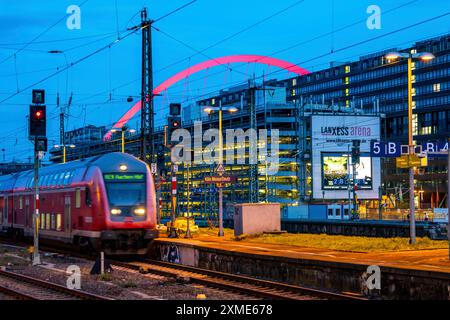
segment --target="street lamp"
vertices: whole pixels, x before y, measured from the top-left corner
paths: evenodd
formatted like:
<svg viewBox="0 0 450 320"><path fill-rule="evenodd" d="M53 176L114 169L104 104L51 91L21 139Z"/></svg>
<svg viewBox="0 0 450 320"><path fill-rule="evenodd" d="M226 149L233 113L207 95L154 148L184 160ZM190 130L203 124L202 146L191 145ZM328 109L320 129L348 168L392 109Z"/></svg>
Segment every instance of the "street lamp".
<svg viewBox="0 0 450 320"><path fill-rule="evenodd" d="M223 102L219 101L219 107L210 106L206 106L203 110L209 114L213 114L211 113L218 111L219 115L219 165L223 164L223 135L222 131L223 131L222 115L223 111L228 111L226 112L232 113L237 112L239 109L235 107L222 107L222 103ZM223 198L222 185L218 183L219 193L219 232L218 236L220 237L224 236L223 225Z"/></svg>
<svg viewBox="0 0 450 320"><path fill-rule="evenodd" d="M388 60L407 59L408 92L408 136L409 156L414 154L413 135L413 129L412 125L413 121L412 90L412 76L413 60L429 61L435 58L433 54L428 52L417 53L408 52L410 53L390 52L384 57ZM416 241L415 218L414 189L414 168L410 166L409 170L409 174L410 200L409 204L410 208L410 243L415 245Z"/></svg>
<svg viewBox="0 0 450 320"><path fill-rule="evenodd" d="M121 129L114 128L110 130L112 131L110 132L121 132L121 147L122 153L125 153L125 132L134 133L137 131L134 129L129 129L128 127L124 126L123 125Z"/></svg>
<svg viewBox="0 0 450 320"><path fill-rule="evenodd" d="M66 148L72 148L72 149L76 147L74 144L70 144L66 145L67 144L64 144L60 145L54 145L54 148L58 149L61 148L63 149L63 163L66 163Z"/></svg>

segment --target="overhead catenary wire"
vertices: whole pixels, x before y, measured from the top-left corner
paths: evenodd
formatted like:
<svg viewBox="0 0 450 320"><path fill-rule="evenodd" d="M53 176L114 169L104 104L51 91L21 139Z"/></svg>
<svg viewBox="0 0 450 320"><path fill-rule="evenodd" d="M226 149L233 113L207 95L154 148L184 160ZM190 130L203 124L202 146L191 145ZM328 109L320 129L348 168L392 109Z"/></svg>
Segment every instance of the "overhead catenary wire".
<svg viewBox="0 0 450 320"><path fill-rule="evenodd" d="M348 29L361 23L365 23L367 19L361 19L337 29L332 32L327 32L315 37L311 38L307 40L296 43L287 47L270 53L263 56L267 56L272 57L281 53L291 50L300 46L308 44L322 38L330 36L331 34L335 34L343 31ZM383 12L384 15L388 14L417 2L422 0L412 0L407 2L387 10ZM207 75L207 77L213 76L221 73L221 71ZM233 71L237 71L240 67L240 65L233 67ZM163 68L156 71L157 73L164 70L167 68ZM203 79L203 77L195 80L190 80L193 82ZM241 66L248 66L248 62L244 64L241 64ZM333 48L333 52L328 52L330 54L336 53ZM260 60L256 58L255 63L256 63ZM171 88L177 87L182 85L176 85ZM187 60L189 58L184 58L183 61Z"/></svg>
<svg viewBox="0 0 450 320"><path fill-rule="evenodd" d="M297 47L314 41L319 39L330 35L332 33L328 32L315 37L311 38L305 41L300 42L277 51L271 53L265 56L273 56L280 53L293 49ZM386 15L401 8L408 6L422 0L412 0L387 10L382 13ZM362 19L334 30L334 34L345 30L361 23L365 23L367 19ZM160 72L170 67L180 63L187 60L193 56L189 56L173 63L167 66L155 71L154 73ZM113 90L124 87L136 82L140 81L140 78L137 78L115 88ZM206 78L205 76L199 79L190 80L193 82L200 80L204 80L209 77L222 73L219 72L208 74ZM158 31L170 37L174 40L181 43L181 40L177 39L158 28L157 32ZM90 97L82 99L84 101L88 99L108 92L108 90L106 90L97 94L94 94ZM200 54L199 52L203 52L207 49L199 50L194 48L190 48ZM212 44L206 48L213 48L215 44ZM232 71L236 71L239 67L233 67ZM271 17L275 16L281 13L280 11L271 16ZM138 11L130 20L128 23L139 13ZM252 25L254 26L262 22L262 20ZM223 42L225 40L223 39L215 43ZM269 17L262 19L266 21L270 18ZM248 63L243 64L248 67ZM244 28L248 30L250 27ZM178 87L176 85L171 88ZM299 2L294 5L300 4ZM282 10L284 13L285 9ZM244 29L240 30L243 31ZM239 32L235 33L238 34Z"/></svg>
<svg viewBox="0 0 450 320"><path fill-rule="evenodd" d="M7 57L0 61L0 65L7 61L15 55L16 55L20 52L25 49L35 41L45 34L57 25L62 21L67 18L68 14L66 13L64 16L59 19L54 23L41 32L30 41L24 44L23 46L16 50L14 54L12 55L7 56ZM80 4L78 5L80 8L90 0L85 0Z"/></svg>
<svg viewBox="0 0 450 320"><path fill-rule="evenodd" d="M66 70L82 62L114 45L119 42L136 32L136 30L131 30L119 40L120 39L117 39L110 43L100 48L81 58L75 61L51 74L40 80L39 80L23 89L16 93L12 94L0 101L0 104L27 90L40 84Z"/></svg>
<svg viewBox="0 0 450 320"><path fill-rule="evenodd" d="M329 52L324 53L319 55L294 64L298 66L311 62L338 52L344 51L349 49L355 47L389 36L393 34L413 28L418 26L444 17L450 15L450 12L446 12L446 13L429 18L401 28L394 30L390 32L361 41L336 49L335 49L333 53ZM275 70L265 75L265 76L270 75L277 74L283 70ZM256 79L261 79L262 75L254 78ZM206 96L211 93L208 93L201 96ZM243 84L246 82L240 82Z"/></svg>

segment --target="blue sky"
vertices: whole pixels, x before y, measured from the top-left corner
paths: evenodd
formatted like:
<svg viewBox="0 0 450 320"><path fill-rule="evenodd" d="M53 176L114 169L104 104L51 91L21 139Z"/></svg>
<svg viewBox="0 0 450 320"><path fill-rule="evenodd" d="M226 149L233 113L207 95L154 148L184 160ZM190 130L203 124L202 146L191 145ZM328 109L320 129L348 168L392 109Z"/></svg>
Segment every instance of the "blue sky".
<svg viewBox="0 0 450 320"><path fill-rule="evenodd" d="M227 37L290 6L290 9L204 52L209 58L235 54L254 54L269 55L279 51L274 57L297 63L314 59L300 66L312 71L324 68L332 61L347 61L356 59L362 55L394 47L405 47L417 41L450 32L450 17L447 17L318 59L313 58L363 40L369 39L450 11L450 0L334 0L334 11L332 0L281 0L277 1L235 0L220 1L198 0L195 3L155 24L160 30L200 51ZM148 8L150 17L155 19L190 1L189 0L155 1L117 0L117 8L114 0L88 0L81 8L81 30L68 30L64 18L68 5L79 4L84 0L68 0L12 1L0 0L0 101L12 94L48 76L66 63L63 55L49 54L49 50L63 50L70 63L117 39L117 30L122 31L140 22L139 12L144 6ZM56 92L60 92L62 104L66 101L66 78L68 94L74 93L68 121L68 130L87 124L111 125L132 105L125 100L128 95L138 96L140 91L140 33L127 38L70 69L42 83L37 87L46 89L49 121L48 128L49 139L59 141L56 101ZM241 64L233 66L231 72L222 67L195 75L168 90L168 95L156 99L157 125L161 125L167 111L167 102L178 102L247 80L245 73L260 75L276 70L265 66ZM31 98L31 89L25 91L0 104L4 115L0 121L0 148L6 149L6 159L26 160L32 154L32 144L26 139L25 120ZM174 74L207 58L184 46L158 31L153 31L155 86ZM366 27L367 7L374 4L381 8L381 30L370 30ZM288 50L286 48L326 33L360 21L361 22L332 36L326 36ZM61 19L63 20L51 28L35 41L14 56L15 51ZM278 72L276 78L288 78L287 72ZM137 117L130 122L133 127L138 126ZM408 4L404 7L388 12L402 4Z"/></svg>

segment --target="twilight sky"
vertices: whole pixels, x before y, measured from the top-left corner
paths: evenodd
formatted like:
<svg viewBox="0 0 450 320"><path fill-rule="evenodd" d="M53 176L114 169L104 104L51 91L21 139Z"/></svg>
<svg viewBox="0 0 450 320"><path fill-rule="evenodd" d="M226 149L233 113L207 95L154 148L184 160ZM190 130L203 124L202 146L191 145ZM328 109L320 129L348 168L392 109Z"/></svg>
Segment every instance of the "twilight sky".
<svg viewBox="0 0 450 320"><path fill-rule="evenodd" d="M284 0L230 0L224 1L198 0L191 5L156 23L153 38L155 86L174 74L194 64L216 57L237 54L250 54L269 55L295 63L311 71L326 68L331 61L351 61L362 55L395 47L406 47L418 41L450 32L450 15L443 18L320 58L316 57L361 41L379 36L450 11L450 0ZM33 148L27 137L25 118L31 98L31 90L25 88L47 77L65 65L84 57L117 39L117 34L126 35L126 28L140 23L139 12L144 6L148 8L150 17L155 20L191 0L66 0L14 1L0 0L0 102L19 91L17 95L0 103L3 113L0 123L0 149L5 149L6 160L27 161ZM48 112L48 136L51 144L59 142L59 112L56 107L56 93L60 94L62 104L66 103L69 95L74 93L66 128L73 129L87 124L111 125L132 105L125 100L129 96L138 96L140 92L141 37L139 32L122 40L64 72L49 78L35 87L46 89ZM170 88L164 96L156 98L157 126L162 125L167 112L167 102L192 102L197 97L246 81L248 74L262 75L276 70L262 65L236 64L229 67L219 67L194 75ZM84 3L81 7L81 30L69 30L66 25L66 9L71 5ZM381 30L369 30L366 25L368 5L378 5L381 9ZM290 77L284 70L272 76L279 79ZM139 115L130 121L131 127L138 127ZM49 50L64 51L65 54L49 54ZM334 36L319 36L335 30ZM345 30L338 30L349 25Z"/></svg>

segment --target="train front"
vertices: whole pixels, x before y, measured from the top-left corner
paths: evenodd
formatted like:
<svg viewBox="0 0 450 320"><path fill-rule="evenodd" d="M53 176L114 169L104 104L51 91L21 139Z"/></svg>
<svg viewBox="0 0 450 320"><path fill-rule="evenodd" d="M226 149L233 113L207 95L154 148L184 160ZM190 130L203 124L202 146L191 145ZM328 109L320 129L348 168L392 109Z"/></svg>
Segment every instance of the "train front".
<svg viewBox="0 0 450 320"><path fill-rule="evenodd" d="M120 154L114 153L109 156L110 165L105 166L102 171L102 175L104 186L104 191L103 196L106 203L105 208L105 224L106 228L101 233L101 239L102 249L108 254L146 254L148 250L151 240L157 237L158 233L156 229L156 201L154 184L152 176L147 165L143 162L127 154Z"/></svg>

